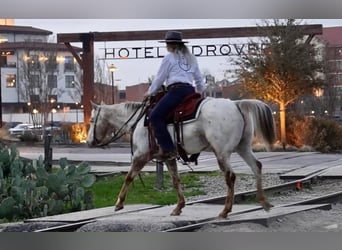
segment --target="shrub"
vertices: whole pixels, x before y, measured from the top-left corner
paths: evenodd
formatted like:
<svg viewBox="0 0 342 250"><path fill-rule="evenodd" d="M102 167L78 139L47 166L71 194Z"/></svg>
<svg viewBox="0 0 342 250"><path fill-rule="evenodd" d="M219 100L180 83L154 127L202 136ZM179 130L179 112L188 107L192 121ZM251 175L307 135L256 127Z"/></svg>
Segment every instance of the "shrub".
<svg viewBox="0 0 342 250"><path fill-rule="evenodd" d="M89 173L90 169L89 165L85 163L81 163L78 165L69 165L66 158L60 159L59 164L61 166L51 173L46 171L42 157L34 161L25 161L20 158L17 150L13 147L1 147L0 152L0 218L5 218L9 220L25 219L58 214L68 212L84 210L93 208L92 191L87 187L91 187L95 181L95 176Z"/></svg>
<svg viewBox="0 0 342 250"><path fill-rule="evenodd" d="M338 152L342 150L342 142L340 139L342 136L342 126L337 122L333 120L324 118L305 117L298 115L294 113L288 113L286 123L287 129L287 141L289 145L297 146L295 147L300 148L304 148L311 147L315 150L325 153L332 152Z"/></svg>
<svg viewBox="0 0 342 250"><path fill-rule="evenodd" d="M308 122L308 118L297 114L292 112L288 112L286 120L287 136L287 143L296 147L300 148L304 146L306 141L306 135L305 131L307 131Z"/></svg>
<svg viewBox="0 0 342 250"><path fill-rule="evenodd" d="M321 152L336 152L342 150L342 126L337 123L336 121L328 119L318 118L311 118L306 131L306 144L310 145L317 150Z"/></svg>

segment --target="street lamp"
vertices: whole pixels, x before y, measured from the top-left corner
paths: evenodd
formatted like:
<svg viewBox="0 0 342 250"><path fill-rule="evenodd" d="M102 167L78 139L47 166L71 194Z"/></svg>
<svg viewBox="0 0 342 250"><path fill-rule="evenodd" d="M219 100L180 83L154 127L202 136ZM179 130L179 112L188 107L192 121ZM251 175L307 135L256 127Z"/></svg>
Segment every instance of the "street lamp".
<svg viewBox="0 0 342 250"><path fill-rule="evenodd" d="M112 82L111 81L112 87L112 102L114 105L115 101L115 96L114 81L114 73L117 68L116 67L114 64L111 64L109 68L110 72L111 72L111 76Z"/></svg>

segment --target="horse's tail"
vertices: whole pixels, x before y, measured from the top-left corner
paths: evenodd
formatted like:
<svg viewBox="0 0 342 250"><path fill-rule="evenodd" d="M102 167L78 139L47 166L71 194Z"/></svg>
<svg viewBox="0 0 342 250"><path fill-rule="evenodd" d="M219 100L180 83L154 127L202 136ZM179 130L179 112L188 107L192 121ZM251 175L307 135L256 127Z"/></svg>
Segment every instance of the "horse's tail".
<svg viewBox="0 0 342 250"><path fill-rule="evenodd" d="M266 143L268 147L273 145L276 139L275 124L271 109L267 104L259 100L253 99L247 99L241 100L234 101L243 115L245 120L248 119L246 122L253 122L252 127L254 131L256 137L262 139L264 143Z"/></svg>

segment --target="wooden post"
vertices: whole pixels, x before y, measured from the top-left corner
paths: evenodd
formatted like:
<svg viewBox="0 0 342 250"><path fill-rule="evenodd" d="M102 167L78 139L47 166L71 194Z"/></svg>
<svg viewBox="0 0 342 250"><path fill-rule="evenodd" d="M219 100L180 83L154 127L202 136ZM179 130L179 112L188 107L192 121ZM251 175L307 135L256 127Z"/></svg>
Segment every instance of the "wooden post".
<svg viewBox="0 0 342 250"><path fill-rule="evenodd" d="M89 124L90 120L91 112L91 105L90 101L94 99L94 35L91 33L80 34L80 40L82 41L83 45L82 65L83 71L83 98L84 124Z"/></svg>
<svg viewBox="0 0 342 250"><path fill-rule="evenodd" d="M156 187L159 191L160 190L162 189L164 185L163 184L163 162L159 161L157 161L156 164L156 174L157 178L156 183Z"/></svg>

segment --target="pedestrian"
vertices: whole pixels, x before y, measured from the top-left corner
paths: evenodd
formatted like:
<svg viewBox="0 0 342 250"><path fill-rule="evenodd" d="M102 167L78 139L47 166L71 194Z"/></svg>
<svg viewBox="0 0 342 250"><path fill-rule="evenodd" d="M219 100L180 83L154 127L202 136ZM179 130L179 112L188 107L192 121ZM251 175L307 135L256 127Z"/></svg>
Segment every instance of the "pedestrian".
<svg viewBox="0 0 342 250"><path fill-rule="evenodd" d="M167 51L169 52L163 59L156 76L144 96L145 97L153 95L158 92L163 84L165 85L167 92L160 100L149 115L149 119L152 125L153 131L159 147L159 151L152 156L162 160L168 160L176 158L177 154L176 148L167 129L166 116L173 110L189 95L197 92L201 94L205 90L204 79L199 69L196 57L191 53L183 40L181 32L173 31L168 31L165 36L165 40L161 41L166 43Z"/></svg>

